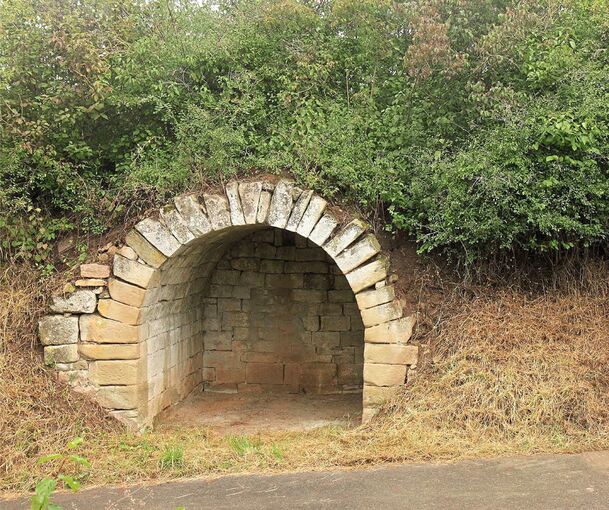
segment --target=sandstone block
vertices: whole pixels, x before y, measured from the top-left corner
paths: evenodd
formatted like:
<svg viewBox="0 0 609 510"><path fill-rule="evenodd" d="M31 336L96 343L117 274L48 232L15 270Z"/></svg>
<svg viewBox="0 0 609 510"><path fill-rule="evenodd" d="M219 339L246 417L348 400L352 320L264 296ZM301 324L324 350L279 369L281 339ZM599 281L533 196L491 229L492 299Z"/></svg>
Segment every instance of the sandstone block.
<svg viewBox="0 0 609 510"><path fill-rule="evenodd" d="M333 331L337 332L344 331L348 331L350 328L350 318L347 316L321 316L321 331Z"/></svg>
<svg viewBox="0 0 609 510"><path fill-rule="evenodd" d="M145 295L145 290L136 286L126 283L116 279L110 279L108 283L108 289L112 299L133 307L141 307L144 301Z"/></svg>
<svg viewBox="0 0 609 510"><path fill-rule="evenodd" d="M246 382L256 384L283 384L283 364L279 363L262 363L248 362L246 365Z"/></svg>
<svg viewBox="0 0 609 510"><path fill-rule="evenodd" d="M300 386L308 393L314 393L318 394L331 393L336 391L337 375L336 365L329 363L303 363L300 368Z"/></svg>
<svg viewBox="0 0 609 510"><path fill-rule="evenodd" d="M396 394L400 387L385 387L365 385L363 389L363 405L377 407L391 400Z"/></svg>
<svg viewBox="0 0 609 510"><path fill-rule="evenodd" d="M324 250L331 256L336 256L355 241L368 227L362 220L353 220L348 224L335 236L323 245Z"/></svg>
<svg viewBox="0 0 609 510"><path fill-rule="evenodd" d="M39 332L40 340L43 345L51 345L74 344L78 342L79 329L77 317L67 317L59 315L50 315L42 318L39 322Z"/></svg>
<svg viewBox="0 0 609 510"><path fill-rule="evenodd" d="M144 389L135 385L129 386L104 386L100 387L96 395L96 399L103 407L111 409L135 409L142 400L146 397Z"/></svg>
<svg viewBox="0 0 609 510"><path fill-rule="evenodd" d="M75 281L74 285L77 287L100 287L108 285L105 279L86 278L88 279L79 279Z"/></svg>
<svg viewBox="0 0 609 510"><path fill-rule="evenodd" d="M354 296L353 291L346 289L344 290L330 290L328 294L328 298L330 303L349 303L353 302Z"/></svg>
<svg viewBox="0 0 609 510"><path fill-rule="evenodd" d="M292 293L292 297L294 302L311 303L321 303L327 300L327 292L323 290L309 289L294 289Z"/></svg>
<svg viewBox="0 0 609 510"><path fill-rule="evenodd" d="M140 323L141 312L140 308L135 307L110 299L100 299L98 303L98 310L101 315L106 318L121 322L125 324L136 325Z"/></svg>
<svg viewBox="0 0 609 510"><path fill-rule="evenodd" d="M256 220L259 203L262 190L262 182L249 182L247 183L240 183L238 188L244 219L246 224L252 224L256 223Z"/></svg>
<svg viewBox="0 0 609 510"><path fill-rule="evenodd" d="M268 260L266 259L261 261L260 266L260 271L263 273L283 273L284 269L284 261L280 260Z"/></svg>
<svg viewBox="0 0 609 510"><path fill-rule="evenodd" d="M288 221L286 227L287 231L295 232L305 212L313 195L313 191L305 191L300 194L298 199L294 205Z"/></svg>
<svg viewBox="0 0 609 510"><path fill-rule="evenodd" d="M407 368L405 365L375 364L369 363L365 363L363 372L364 376L364 383L368 385L377 386L399 386L405 383Z"/></svg>
<svg viewBox="0 0 609 510"><path fill-rule="evenodd" d="M363 333L360 331L341 331L340 334L340 344L341 348L345 347L356 346L363 346L364 344Z"/></svg>
<svg viewBox="0 0 609 510"><path fill-rule="evenodd" d="M364 336L365 342L376 343L399 343L406 344L410 339L415 322L415 316L409 316L393 321L371 327L365 329Z"/></svg>
<svg viewBox="0 0 609 510"><path fill-rule="evenodd" d="M140 344L92 344L79 343L78 349L81 356L88 359L97 360L103 360L138 359L140 356Z"/></svg>
<svg viewBox="0 0 609 510"><path fill-rule="evenodd" d="M176 209L171 206L167 206L160 209L160 215L164 223L175 238L182 244L187 244L195 238L194 234L190 230L186 221L182 217Z"/></svg>
<svg viewBox="0 0 609 510"><path fill-rule="evenodd" d="M154 220L151 218L146 218L135 225L135 229L151 244L166 257L170 257L177 252L181 245L179 241L174 237L169 229L158 221Z"/></svg>
<svg viewBox="0 0 609 510"><path fill-rule="evenodd" d="M110 275L110 271L109 266L102 264L90 263L92 264L82 264L80 267L80 274L82 278L106 278Z"/></svg>
<svg viewBox="0 0 609 510"><path fill-rule="evenodd" d="M81 340L85 342L108 343L118 343L122 344L135 343L139 342L139 331L137 326L130 325L104 318L96 314L89 314L85 315L81 315L79 324L81 333Z"/></svg>
<svg viewBox="0 0 609 510"><path fill-rule="evenodd" d="M324 274L329 272L328 265L326 262L318 261L301 262L291 261L287 261L285 264L285 273L309 273Z"/></svg>
<svg viewBox="0 0 609 510"><path fill-rule="evenodd" d="M315 346L320 348L327 349L334 349L340 346L340 332L330 332L318 331L312 333L312 340Z"/></svg>
<svg viewBox="0 0 609 510"><path fill-rule="evenodd" d="M78 361L79 357L77 345L75 344L71 344L67 345L52 345L44 347L44 361L46 365L52 365L56 363L72 363Z"/></svg>
<svg viewBox="0 0 609 510"><path fill-rule="evenodd" d="M143 237L139 232L133 229L127 233L125 240L129 247L133 249L142 260L151 267L158 268L162 266L167 259L168 258L164 255ZM133 261L135 260L130 257L124 257L127 259Z"/></svg>
<svg viewBox="0 0 609 510"><path fill-rule="evenodd" d="M377 289L367 290L359 293L355 296L359 309L361 310L374 307L392 301L395 297L395 290L393 286L384 286Z"/></svg>
<svg viewBox="0 0 609 510"><path fill-rule="evenodd" d="M292 192L294 187L292 183L282 179L276 186L271 199L267 221L269 225L279 228L285 228L287 224L292 208L293 203Z"/></svg>
<svg viewBox="0 0 609 510"><path fill-rule="evenodd" d="M211 223L195 196L191 195L186 195L174 198L174 203L178 211L184 220L190 231L198 237L209 233L212 229Z"/></svg>
<svg viewBox="0 0 609 510"><path fill-rule="evenodd" d="M375 260L348 273L346 277L353 292L357 294L360 291L372 286L377 282L387 277L388 261L385 257L380 257Z"/></svg>
<svg viewBox="0 0 609 510"><path fill-rule="evenodd" d="M364 361L368 363L409 365L416 364L418 357L418 346L413 345L391 344L381 344L367 343L364 350Z"/></svg>
<svg viewBox="0 0 609 510"><path fill-rule="evenodd" d="M232 344L233 336L232 332L228 331L215 332L213 331L207 331L204 336L204 344L205 350L214 351L230 351Z"/></svg>
<svg viewBox="0 0 609 510"><path fill-rule="evenodd" d="M245 225L245 218L240 199L238 187L238 183L235 181L231 181L226 185L225 190L228 198L230 215L231 221L233 225Z"/></svg>
<svg viewBox="0 0 609 510"><path fill-rule="evenodd" d="M322 198L318 196L313 196L310 200L309 204L298 225L296 232L303 237L309 237L315 226L320 219L328 203Z"/></svg>
<svg viewBox="0 0 609 510"><path fill-rule="evenodd" d="M363 380L363 364L354 364L351 363L347 364L339 364L337 367L338 384L342 386L357 387L361 387Z"/></svg>
<svg viewBox="0 0 609 510"><path fill-rule="evenodd" d="M343 273L347 273L359 266L380 252L381 247L376 238L372 235L368 235L349 248L347 248L339 255L334 258L337 265Z"/></svg>
<svg viewBox="0 0 609 510"><path fill-rule="evenodd" d="M213 230L221 230L231 226L231 220L228 200L224 196L218 195L205 194L203 198L206 206L208 216L210 220Z"/></svg>
<svg viewBox="0 0 609 510"><path fill-rule="evenodd" d="M317 223L308 237L314 243L318 246L322 246L330 237L336 228L338 224L337 220L330 214L325 214Z"/></svg>
<svg viewBox="0 0 609 510"><path fill-rule="evenodd" d="M293 288L295 289L303 287L303 274L267 274L265 279L267 287L274 288Z"/></svg>
<svg viewBox="0 0 609 510"><path fill-rule="evenodd" d="M263 190L261 193L259 201L256 219L256 223L267 223L268 219L268 214L270 207L271 197L271 193Z"/></svg>
<svg viewBox="0 0 609 510"><path fill-rule="evenodd" d="M65 296L53 296L50 308L52 311L60 313L92 313L95 309L97 301L96 295L91 290L78 290Z"/></svg>
<svg viewBox="0 0 609 510"><path fill-rule="evenodd" d="M129 246L125 245L118 249L116 253L117 253L131 260L137 260L138 256L134 249Z"/></svg>
<svg viewBox="0 0 609 510"><path fill-rule="evenodd" d="M143 288L147 288L158 282L158 276L154 268L126 258L119 255L116 255L114 259L114 264L113 269L114 275L128 282Z"/></svg>
<svg viewBox="0 0 609 510"><path fill-rule="evenodd" d="M139 360L104 360L102 361L93 361L89 363L89 378L94 384L103 385L134 385L138 383L138 374Z"/></svg>
<svg viewBox="0 0 609 510"><path fill-rule="evenodd" d="M369 327L401 318L403 309L401 303L395 299L394 301L363 310L361 310L361 315L364 326Z"/></svg>

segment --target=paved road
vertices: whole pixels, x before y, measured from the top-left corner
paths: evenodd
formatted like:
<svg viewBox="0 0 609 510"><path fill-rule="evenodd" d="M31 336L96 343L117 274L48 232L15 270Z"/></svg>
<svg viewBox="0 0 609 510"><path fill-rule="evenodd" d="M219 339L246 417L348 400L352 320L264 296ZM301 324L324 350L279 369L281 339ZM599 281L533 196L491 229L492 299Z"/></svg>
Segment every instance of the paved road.
<svg viewBox="0 0 609 510"><path fill-rule="evenodd" d="M89 489L74 495L60 495L55 500L66 509L116 509L174 510L181 506L188 510L303 509L341 509L360 510L417 509L518 510L557 509L582 510L609 509L609 451L585 454L557 456L553 455L463 462L447 464L400 465L360 471L316 472L265 476L256 475L223 477L215 480L193 480L135 487ZM12 510L27 508L26 501L0 501L0 510Z"/></svg>

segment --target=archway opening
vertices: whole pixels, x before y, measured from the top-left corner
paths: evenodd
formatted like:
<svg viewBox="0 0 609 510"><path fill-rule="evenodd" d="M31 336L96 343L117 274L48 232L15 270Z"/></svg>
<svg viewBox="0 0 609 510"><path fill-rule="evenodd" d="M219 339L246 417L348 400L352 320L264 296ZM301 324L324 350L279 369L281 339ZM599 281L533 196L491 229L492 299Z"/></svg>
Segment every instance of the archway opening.
<svg viewBox="0 0 609 510"><path fill-rule="evenodd" d="M331 257L310 240L284 229L266 228L251 232L245 231L242 238L224 244L213 267L205 260L200 271L193 267L191 282L201 279L203 284L189 287L192 295L178 298L175 333L167 335L168 347L153 356L158 367L163 360L162 374L154 373L152 380L163 381L155 391L159 401L153 405L161 412L156 423L168 426L184 423L249 429L274 427L282 429L303 428L329 423L360 422L362 408L364 328L355 297L345 277Z"/></svg>

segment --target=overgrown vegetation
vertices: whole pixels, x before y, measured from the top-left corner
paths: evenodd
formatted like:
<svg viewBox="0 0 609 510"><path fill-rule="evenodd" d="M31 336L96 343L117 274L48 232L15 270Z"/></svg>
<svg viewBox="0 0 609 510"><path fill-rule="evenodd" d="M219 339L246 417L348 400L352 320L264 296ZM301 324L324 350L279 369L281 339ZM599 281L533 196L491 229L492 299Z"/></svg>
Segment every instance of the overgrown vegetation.
<svg viewBox="0 0 609 510"><path fill-rule="evenodd" d="M202 183L257 171L288 172L330 198L341 194L369 210L383 211L391 227L418 238L421 251L447 250L467 259L505 252L562 253L603 242L609 230L608 122L609 80L609 24L607 0L327 0L250 0L207 2L160 0L150 1L0 0L0 221L4 253L45 260L54 238L70 230L98 234L126 213L126 209Z"/></svg>

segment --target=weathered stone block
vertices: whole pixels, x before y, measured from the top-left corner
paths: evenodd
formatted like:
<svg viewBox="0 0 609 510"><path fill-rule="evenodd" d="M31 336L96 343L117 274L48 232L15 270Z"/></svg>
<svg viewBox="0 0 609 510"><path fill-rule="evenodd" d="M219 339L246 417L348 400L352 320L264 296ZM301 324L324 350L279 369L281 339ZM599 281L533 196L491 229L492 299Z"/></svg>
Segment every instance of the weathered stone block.
<svg viewBox="0 0 609 510"><path fill-rule="evenodd" d="M379 243L373 235L368 235L359 241L354 245L346 249L339 255L334 258L337 265L343 273L347 273L359 266L380 252L381 247Z"/></svg>
<svg viewBox="0 0 609 510"><path fill-rule="evenodd" d="M336 365L329 363L303 363L300 368L300 386L308 393L315 393L319 394L330 393L336 391L337 378Z"/></svg>
<svg viewBox="0 0 609 510"><path fill-rule="evenodd" d="M181 243L174 237L169 229L158 221L151 218L146 218L135 225L135 229L151 244L165 256L170 257L177 252L181 245Z"/></svg>
<svg viewBox="0 0 609 510"><path fill-rule="evenodd" d="M307 208L298 225L296 232L303 237L309 237L315 226L321 217L328 203L322 198L318 196L313 196L310 200Z"/></svg>
<svg viewBox="0 0 609 510"><path fill-rule="evenodd" d="M288 221L286 227L288 231L294 232L296 231L301 220L305 213L311 199L313 195L313 191L305 191L300 194L298 199L294 205Z"/></svg>
<svg viewBox="0 0 609 510"><path fill-rule="evenodd" d="M80 274L82 278L106 278L110 276L110 272L109 266L102 264L93 263L89 264L82 264L80 267Z"/></svg>
<svg viewBox="0 0 609 510"><path fill-rule="evenodd" d="M396 300L394 301L363 310L361 310L361 315L364 326L369 327L401 318L403 308L400 302Z"/></svg>
<svg viewBox="0 0 609 510"><path fill-rule="evenodd" d="M114 279L110 279L108 285L109 292L112 299L133 307L141 307L144 301L145 295L145 290L136 286Z"/></svg>
<svg viewBox="0 0 609 510"><path fill-rule="evenodd" d="M383 257L380 257L375 260L348 273L346 277L353 292L357 294L360 291L372 286L377 282L386 278L389 263L387 259Z"/></svg>
<svg viewBox="0 0 609 510"><path fill-rule="evenodd" d="M280 260L269 260L265 259L260 262L260 271L263 273L284 273L284 261Z"/></svg>
<svg viewBox="0 0 609 510"><path fill-rule="evenodd" d="M230 260L230 264L233 269L244 271L258 271L260 267L260 260L257 258L234 258Z"/></svg>
<svg viewBox="0 0 609 510"><path fill-rule="evenodd" d="M363 405L377 407L391 400L396 394L400 387L394 387L396 386L385 387L365 385L363 389Z"/></svg>
<svg viewBox="0 0 609 510"><path fill-rule="evenodd" d="M398 365L380 364L364 363L364 383L369 385L378 386L395 386L404 385L407 371L407 367L404 365Z"/></svg>
<svg viewBox="0 0 609 510"><path fill-rule="evenodd" d="M77 317L67 317L59 315L50 315L42 318L39 322L39 332L40 340L43 345L51 345L74 344L78 342L79 329Z"/></svg>
<svg viewBox="0 0 609 510"><path fill-rule="evenodd" d="M350 290L347 289L343 290L330 290L328 293L328 299L330 303L349 303L353 302L354 298L354 293Z"/></svg>
<svg viewBox="0 0 609 510"><path fill-rule="evenodd" d="M257 213L256 220L257 223L268 223L268 215L270 207L271 197L271 193L267 191L262 191L260 196Z"/></svg>
<svg viewBox="0 0 609 510"><path fill-rule="evenodd" d="M138 405L139 402L146 398L145 392L143 388L135 385L129 386L104 386L100 387L96 394L96 399L103 407L111 409L135 409Z"/></svg>
<svg viewBox="0 0 609 510"><path fill-rule="evenodd" d="M89 378L94 384L103 385L134 385L138 383L138 374L139 360L105 360L101 361L93 361L89 363Z"/></svg>
<svg viewBox="0 0 609 510"><path fill-rule="evenodd" d="M350 328L350 318L347 316L321 316L321 331L333 331L337 332L344 331L348 331Z"/></svg>
<svg viewBox="0 0 609 510"><path fill-rule="evenodd" d="M160 215L164 223L175 238L182 244L187 244L195 238L194 234L190 230L187 223L177 210L170 206L166 206L160 209Z"/></svg>
<svg viewBox="0 0 609 510"><path fill-rule="evenodd" d="M114 256L114 264L113 269L114 275L128 282L143 288L147 288L152 286L158 282L158 276L154 268L126 258L119 255Z"/></svg>
<svg viewBox="0 0 609 510"><path fill-rule="evenodd" d="M195 196L191 195L185 195L187 196L175 197L174 202L176 208L184 220L190 231L197 237L207 234L212 230L211 222L203 211L201 206Z"/></svg>
<svg viewBox="0 0 609 510"><path fill-rule="evenodd" d="M102 287L107 285L107 281L105 279L87 278L85 279L79 279L75 281L74 285L77 287Z"/></svg>
<svg viewBox="0 0 609 510"><path fill-rule="evenodd" d="M244 213L242 207L239 194L238 183L235 181L230 181L225 187L225 191L228 199L229 205L229 209L231 221L233 225L245 225L245 220Z"/></svg>
<svg viewBox="0 0 609 510"><path fill-rule="evenodd" d="M340 346L342 347L359 346L363 346L364 343L363 334L361 331L341 331L340 334Z"/></svg>
<svg viewBox="0 0 609 510"><path fill-rule="evenodd" d="M318 331L312 333L312 340L315 345L320 348L330 349L334 349L340 346L340 332L330 332Z"/></svg>
<svg viewBox="0 0 609 510"><path fill-rule="evenodd" d="M360 364L341 364L337 365L338 384L342 386L350 386L361 387L363 380L363 364L359 363Z"/></svg>
<svg viewBox="0 0 609 510"><path fill-rule="evenodd" d="M52 345L44 347L44 361L46 365L52 365L56 363L72 363L78 361L79 357L77 345L75 344L71 344L67 345Z"/></svg>
<svg viewBox="0 0 609 510"><path fill-rule="evenodd" d="M359 293L355 296L359 309L361 310L374 307L392 301L395 297L395 290L393 286L384 286L380 288L364 291Z"/></svg>
<svg viewBox="0 0 609 510"><path fill-rule="evenodd" d="M141 312L140 308L135 307L110 299L100 299L98 303L98 312L104 317L118 321L126 324L135 325L140 324Z"/></svg>
<svg viewBox="0 0 609 510"><path fill-rule="evenodd" d="M204 194L204 200L207 211L213 230L221 230L231 226L231 220L228 201L224 196L218 195Z"/></svg>
<svg viewBox="0 0 609 510"><path fill-rule="evenodd" d="M82 357L93 360L134 359L138 359L140 356L140 344L92 344L79 343L78 348L79 352Z"/></svg>
<svg viewBox="0 0 609 510"><path fill-rule="evenodd" d="M367 343L364 350L364 361L368 363L389 364L409 365L416 364L418 357L418 346L413 345L391 344L381 344Z"/></svg>
<svg viewBox="0 0 609 510"><path fill-rule="evenodd" d="M318 246L322 246L331 236L338 224L338 221L330 214L325 214L317 223L308 237L313 242Z"/></svg>
<svg viewBox="0 0 609 510"><path fill-rule="evenodd" d="M367 224L360 220L353 220L348 224L335 236L324 244L323 248L329 255L333 256L337 255L350 245L368 228Z"/></svg>
<svg viewBox="0 0 609 510"><path fill-rule="evenodd" d="M393 321L371 327L365 329L364 336L365 342L376 343L400 343L404 344L408 342L412 334L412 332L415 322L415 316L409 316Z"/></svg>
<svg viewBox="0 0 609 510"><path fill-rule="evenodd" d="M152 267L157 268L161 267L168 258L164 255L143 237L139 232L133 229L127 233L125 241L137 254L145 263ZM124 257L127 259L133 261L135 260L130 257Z"/></svg>
<svg viewBox="0 0 609 510"><path fill-rule="evenodd" d="M260 197L262 190L262 182L249 182L247 183L240 183L238 189L244 218L246 224L252 224L256 223L256 219Z"/></svg>
<svg viewBox="0 0 609 510"><path fill-rule="evenodd" d="M52 311L60 313L92 313L95 309L97 298L93 292L89 290L78 290L65 296L53 296L50 308Z"/></svg>
<svg viewBox="0 0 609 510"><path fill-rule="evenodd" d="M294 302L313 303L321 303L327 300L327 292L323 290L309 289L294 289L292 293L292 297Z"/></svg>
<svg viewBox="0 0 609 510"><path fill-rule="evenodd" d="M279 228L285 228L292 210L293 200L292 195L293 187L293 183L285 180L281 180L277 184L271 199L267 221L269 225Z"/></svg>
<svg viewBox="0 0 609 510"><path fill-rule="evenodd" d="M266 286L272 288L301 288L303 285L303 274L266 274Z"/></svg>
<svg viewBox="0 0 609 510"><path fill-rule="evenodd" d="M139 334L138 327L130 325L104 318L96 314L80 315L80 332L81 340L87 342L87 341L99 343L119 343L123 344L130 343L137 343L139 340Z"/></svg>

